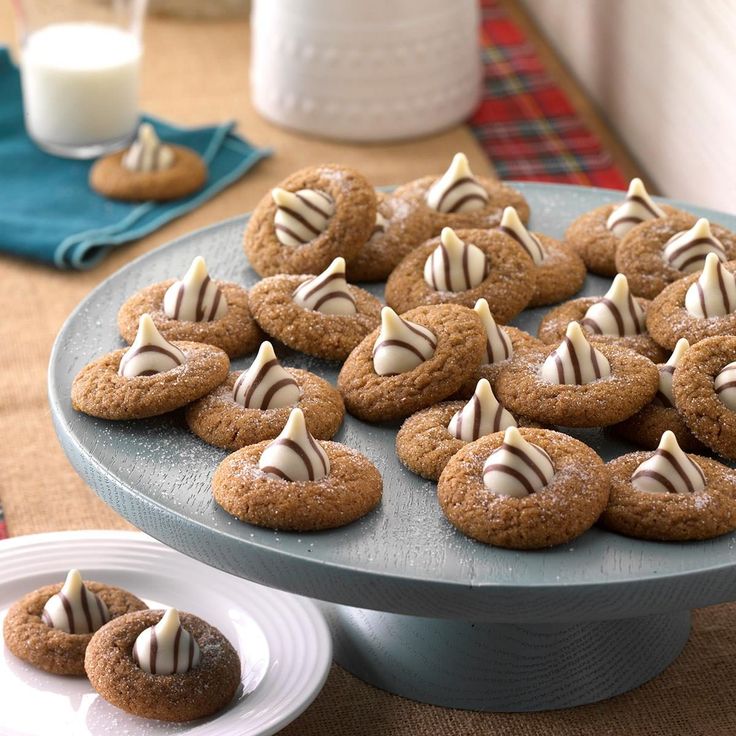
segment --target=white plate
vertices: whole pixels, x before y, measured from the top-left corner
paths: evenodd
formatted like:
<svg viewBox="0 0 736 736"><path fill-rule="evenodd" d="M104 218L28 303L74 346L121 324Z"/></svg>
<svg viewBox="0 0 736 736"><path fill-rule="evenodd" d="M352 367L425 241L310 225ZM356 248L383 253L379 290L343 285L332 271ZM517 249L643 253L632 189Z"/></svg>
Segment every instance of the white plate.
<svg viewBox="0 0 736 736"><path fill-rule="evenodd" d="M138 532L86 531L30 535L0 542L0 625L12 603L26 593L44 585L62 580L70 567L78 567L85 577L125 588L153 607L169 605L198 615L220 629L238 651L242 664L242 686L230 707L213 718L184 724L171 724L137 718L119 710L99 697L86 679L49 675L15 658L0 639L0 734L11 736L121 735L194 734L201 736L262 736L275 733L296 718L314 699L324 683L331 663L332 644L325 620L310 600L253 584L199 563Z"/></svg>

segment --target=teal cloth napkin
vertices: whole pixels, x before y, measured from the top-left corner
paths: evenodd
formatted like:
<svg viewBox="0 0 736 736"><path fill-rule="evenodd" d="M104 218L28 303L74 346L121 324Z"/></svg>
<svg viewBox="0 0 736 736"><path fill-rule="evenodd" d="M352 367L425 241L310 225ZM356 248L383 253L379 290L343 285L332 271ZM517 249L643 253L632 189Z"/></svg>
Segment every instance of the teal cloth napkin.
<svg viewBox="0 0 736 736"><path fill-rule="evenodd" d="M42 152L29 139L24 127L19 73L6 48L0 48L0 250L20 256L51 263L61 268L87 269L103 259L110 249L148 234L175 218L195 208L238 179L257 162L271 153L268 149L255 148L233 132L234 123L198 128L181 128L147 116L162 139L194 149L203 157L208 166L209 176L204 188L191 196L168 203L127 203L110 200L95 193L88 185L88 174L93 162L58 158Z"/></svg>

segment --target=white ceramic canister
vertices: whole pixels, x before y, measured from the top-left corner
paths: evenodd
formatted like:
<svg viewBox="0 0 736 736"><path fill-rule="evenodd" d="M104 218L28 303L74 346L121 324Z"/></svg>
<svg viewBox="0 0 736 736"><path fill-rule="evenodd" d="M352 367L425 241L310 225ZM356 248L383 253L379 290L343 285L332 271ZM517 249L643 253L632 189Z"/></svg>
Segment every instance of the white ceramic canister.
<svg viewBox="0 0 736 736"><path fill-rule="evenodd" d="M481 62L478 39L479 14L476 0L254 0L252 15L251 89L253 102L260 113L273 122L310 134L347 140L368 141L407 138L435 132L466 119L478 102L481 83Z"/></svg>

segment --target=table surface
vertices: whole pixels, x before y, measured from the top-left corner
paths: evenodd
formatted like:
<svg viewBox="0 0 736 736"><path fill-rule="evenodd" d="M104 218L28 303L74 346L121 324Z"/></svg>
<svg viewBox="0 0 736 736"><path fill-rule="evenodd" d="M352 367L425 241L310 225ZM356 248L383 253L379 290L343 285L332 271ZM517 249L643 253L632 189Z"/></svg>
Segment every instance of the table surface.
<svg viewBox="0 0 736 736"><path fill-rule="evenodd" d="M269 125L255 114L248 99L248 38L246 21L201 23L156 18L147 24L142 106L146 111L189 125L235 118L244 134L255 144L273 146L278 154L205 206L137 243L121 248L90 273L64 273L6 257L0 259L0 369L5 380L0 381L0 491L11 534L82 528L128 528L127 524L88 490L65 459L53 432L46 397L46 370L52 343L64 319L93 286L132 258L185 233L249 210L272 184L298 167L329 160L350 164L364 171L377 184L387 184L442 169L455 151L465 150L478 173L491 173L474 138L465 127L458 127L437 136L404 144L373 146L341 145L295 135ZM736 728L736 716L725 695L736 687L736 631L733 606L720 606L696 613L693 636L681 658L659 678L637 690L604 703L556 713L528 715L469 713L416 704L367 686L335 666L322 694L301 718L283 732L289 736L347 734L481 734L537 736L543 734L573 736L636 733L640 736L726 733ZM614 152L625 171L636 170L583 95L547 49L544 56L586 120ZM14 42L10 3L0 3L0 43ZM512 8L515 19L523 19L518 9Z"/></svg>

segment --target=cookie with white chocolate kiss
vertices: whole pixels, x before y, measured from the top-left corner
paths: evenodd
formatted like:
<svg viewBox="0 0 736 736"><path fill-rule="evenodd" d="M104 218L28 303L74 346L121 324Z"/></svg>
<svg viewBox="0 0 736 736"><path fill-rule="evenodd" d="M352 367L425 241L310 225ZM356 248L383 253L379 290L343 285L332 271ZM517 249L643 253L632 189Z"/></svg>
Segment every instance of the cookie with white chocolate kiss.
<svg viewBox="0 0 736 736"><path fill-rule="evenodd" d="M703 271L692 274L669 285L651 303L647 316L647 328L650 334L659 344L668 349L673 349L678 339L684 337L693 345L703 339L715 336L736 336L736 260L723 264L715 254L708 254Z"/></svg>
<svg viewBox="0 0 736 736"><path fill-rule="evenodd" d="M281 366L270 342L264 341L248 370L231 372L225 381L206 396L190 404L186 409L185 417L190 430L207 443L229 450L236 450L248 445L274 438L282 431L294 406L301 409L314 436L319 439L331 439L338 430L344 417L344 405L339 392L327 381L313 373L300 369Z"/></svg>
<svg viewBox="0 0 736 736"><path fill-rule="evenodd" d="M72 405L75 410L100 418L114 420L140 419L164 414L186 405L207 394L226 379L229 367L229 359L225 352L212 345L186 341L168 342L158 331L150 315L142 314L135 339L129 348L116 350L94 360L82 368L73 381L71 392Z"/></svg>
<svg viewBox="0 0 736 736"><path fill-rule="evenodd" d="M457 305L443 304L416 308L400 316L387 306L381 312L381 327L367 336L348 357L338 376L338 387L342 394L347 409L352 415L369 422L391 421L404 418L453 395L477 370L483 358L485 347L485 336L480 318L473 310Z"/></svg>
<svg viewBox="0 0 736 736"><path fill-rule="evenodd" d="M85 670L91 684L103 698L116 707L139 717L174 722L184 722L206 717L221 710L231 702L241 682L241 664L237 652L225 636L214 626L192 614L169 609L134 612L115 619L96 633L90 642L85 657Z"/></svg>
<svg viewBox="0 0 736 736"><path fill-rule="evenodd" d="M303 532L338 527L352 522L368 513L381 501L382 480L379 472L371 462L359 452L339 443L315 440L300 409L294 407L282 432L276 439L247 446L225 458L216 470L211 483L214 499L224 510L241 521L268 528Z"/></svg>
<svg viewBox="0 0 736 736"><path fill-rule="evenodd" d="M646 314L651 301L632 296L625 276L618 274L609 290L601 297L584 297L571 300L553 308L545 314L539 325L538 336L541 341L547 344L554 344L563 339L568 324L573 321L579 322L591 344L615 344L635 351L656 363L663 362L668 352L655 342L646 331Z"/></svg>
<svg viewBox="0 0 736 736"><path fill-rule="evenodd" d="M376 197L374 189L364 177L355 170L335 164L322 164L297 171L264 196L251 215L245 230L243 246L251 266L263 277L279 274L320 274L339 255L348 261L356 257L372 234L376 223Z"/></svg>
<svg viewBox="0 0 736 736"><path fill-rule="evenodd" d="M540 549L570 542L591 527L606 507L611 481L602 460L590 447L572 437L552 430L513 427L470 442L450 459L440 477L438 485L438 500L447 519L462 533L484 543L514 549Z"/></svg>
<svg viewBox="0 0 736 736"><path fill-rule="evenodd" d="M577 427L598 427L617 423L633 415L654 398L658 388L659 376L656 366L648 359L630 350L614 345L589 343L579 323L573 322L568 325L565 336L559 345L528 351L512 359L501 371L496 381L495 390L500 401L510 410L541 423Z"/></svg>
<svg viewBox="0 0 736 736"><path fill-rule="evenodd" d="M504 325L526 307L534 293L535 269L531 256L512 238L497 230L455 230L443 228L441 235L416 247L401 261L388 278L385 290L386 303L397 311L402 312L418 306L434 304L457 304L472 308L478 299L485 298L496 321Z"/></svg>
<svg viewBox="0 0 736 736"><path fill-rule="evenodd" d="M601 518L603 525L615 532L638 538L665 541L683 541L709 539L736 529L736 503L733 490L736 477L733 470L712 459L684 453L672 432L667 431L662 435L658 448L653 452L637 452L626 454L611 461L606 465L611 477L611 491L608 505Z"/></svg>
<svg viewBox="0 0 736 736"><path fill-rule="evenodd" d="M250 292L251 307L256 321L266 333L295 350L324 359L342 361L365 336L380 323L381 302L367 291L347 283L345 258L337 257L317 276L283 274L262 279Z"/></svg>
<svg viewBox="0 0 736 736"><path fill-rule="evenodd" d="M431 235L438 235L444 227L489 229L499 225L504 207L514 206L524 223L529 220L529 206L522 194L516 190L496 180L474 174L471 169L467 157L462 153L456 153L445 174L423 177L398 187L392 196L408 201L428 217L432 224Z"/></svg>
<svg viewBox="0 0 736 736"><path fill-rule="evenodd" d="M698 218L687 213L675 213L662 218L644 223L622 239L616 253L616 269L627 276L632 292L639 296L652 299L670 284L692 273L702 270L708 253L715 253L721 262L736 259L736 233L703 218Z"/></svg>
<svg viewBox="0 0 736 736"><path fill-rule="evenodd" d="M238 357L251 352L257 348L263 336L250 311L248 294L245 288L235 283L211 279L205 261L201 256L197 256L181 279L171 279L148 286L134 294L125 301L118 312L117 321L121 336L130 344L134 340L141 315L145 313L150 315L160 333L168 340L182 340L205 343L221 348L231 357Z"/></svg>

